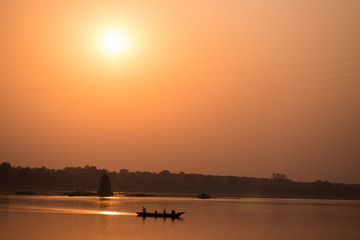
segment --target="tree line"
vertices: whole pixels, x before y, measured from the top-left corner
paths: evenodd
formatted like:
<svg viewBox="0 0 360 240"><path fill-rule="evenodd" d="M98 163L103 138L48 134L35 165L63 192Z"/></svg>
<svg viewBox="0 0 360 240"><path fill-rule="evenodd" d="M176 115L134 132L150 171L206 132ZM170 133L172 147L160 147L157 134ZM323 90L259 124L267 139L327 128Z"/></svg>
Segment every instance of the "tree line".
<svg viewBox="0 0 360 240"><path fill-rule="evenodd" d="M210 194L229 195L243 197L295 197L318 198L333 198L360 199L360 184L354 184L332 183L331 182L318 180L314 182L298 182L288 179L285 174L275 173L269 178L206 175L180 172L181 173L172 173L167 170L164 170L158 173L152 172L131 172L126 169L121 169L117 172L112 172L105 169L99 169L95 166L75 167L67 167L63 169L50 169L43 167L39 168L19 167L13 167L9 162L5 162L0 165L0 189L7 190L18 189L45 190L73 190L94 191L98 190L99 180L103 173L107 172L112 184L112 190L119 192L152 192L175 193L195 193L206 192Z"/></svg>

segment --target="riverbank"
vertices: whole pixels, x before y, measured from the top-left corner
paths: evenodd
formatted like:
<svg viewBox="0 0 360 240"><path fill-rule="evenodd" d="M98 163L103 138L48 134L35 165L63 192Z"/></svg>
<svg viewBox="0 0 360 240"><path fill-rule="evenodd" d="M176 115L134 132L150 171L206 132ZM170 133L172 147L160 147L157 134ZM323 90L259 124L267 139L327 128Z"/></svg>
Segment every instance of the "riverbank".
<svg viewBox="0 0 360 240"><path fill-rule="evenodd" d="M210 199L204 199L204 201L214 199L231 199L254 198L272 198L295 199L322 199L345 200L360 200L360 197L350 197L328 196L290 195L276 195L254 194L213 194L209 193L211 197ZM192 192L182 192L184 193L174 192L114 192L114 197L134 197L138 198L157 197L193 198L197 198L200 193ZM29 193L36 196L68 196L68 193L77 192L73 190L61 190L29 189L19 188L14 190L8 189L0 189L0 195L30 195L30 194L20 194L23 193ZM79 191L82 192L90 193L86 195L78 195L84 197L97 197L97 191ZM78 197L74 195L73 197Z"/></svg>

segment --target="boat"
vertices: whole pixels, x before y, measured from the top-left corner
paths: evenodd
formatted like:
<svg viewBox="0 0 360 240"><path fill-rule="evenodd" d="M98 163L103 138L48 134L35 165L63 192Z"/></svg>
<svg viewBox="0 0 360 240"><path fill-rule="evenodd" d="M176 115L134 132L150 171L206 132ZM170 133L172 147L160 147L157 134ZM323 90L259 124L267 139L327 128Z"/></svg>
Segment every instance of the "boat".
<svg viewBox="0 0 360 240"><path fill-rule="evenodd" d="M139 193L141 194L125 194L125 196L130 197L153 197L156 195L148 194L143 194Z"/></svg>
<svg viewBox="0 0 360 240"><path fill-rule="evenodd" d="M137 212L137 215L141 217L154 217L171 218L180 218L181 215L185 213L186 212L173 213L169 213L163 214L165 213L156 213L144 212L146 213L142 212Z"/></svg>
<svg viewBox="0 0 360 240"><path fill-rule="evenodd" d="M198 198L203 199L208 199L212 198L211 195L204 193L200 193L202 194L198 195Z"/></svg>

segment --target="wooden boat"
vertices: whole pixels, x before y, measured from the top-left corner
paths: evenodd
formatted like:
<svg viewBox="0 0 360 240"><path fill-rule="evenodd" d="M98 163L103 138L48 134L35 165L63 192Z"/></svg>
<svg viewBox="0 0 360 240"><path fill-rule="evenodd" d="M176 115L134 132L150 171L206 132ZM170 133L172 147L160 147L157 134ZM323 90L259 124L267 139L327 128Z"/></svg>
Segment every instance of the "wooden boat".
<svg viewBox="0 0 360 240"><path fill-rule="evenodd" d="M186 212L181 212L173 214L171 213L165 213L167 214L161 213L153 213L147 212L145 213L141 212L137 212L137 215L143 217L154 217L171 218L180 218L181 215L185 213Z"/></svg>
<svg viewBox="0 0 360 240"><path fill-rule="evenodd" d="M198 198L203 199L208 199L212 198L211 195L205 193L201 193L198 197Z"/></svg>

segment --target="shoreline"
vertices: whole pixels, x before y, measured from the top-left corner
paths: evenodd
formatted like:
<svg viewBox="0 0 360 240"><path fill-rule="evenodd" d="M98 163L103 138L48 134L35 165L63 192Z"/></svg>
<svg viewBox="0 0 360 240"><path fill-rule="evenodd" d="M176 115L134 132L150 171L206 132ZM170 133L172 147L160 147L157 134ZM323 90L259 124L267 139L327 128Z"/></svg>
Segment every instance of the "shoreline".
<svg viewBox="0 0 360 240"><path fill-rule="evenodd" d="M284 199L302 199L335 200L360 200L360 198L355 197L341 196L315 196L293 195L267 195L245 194L211 194L211 199L199 199L198 197L199 193L191 192L179 192L175 193L167 192L148 192L129 191L125 192L114 192L114 197L120 197L147 198L160 197L165 198L169 197L176 198L195 198L200 200L207 201L214 199L241 199L256 198L261 199L261 198ZM8 190L0 189L0 195L28 196L64 196L68 197L69 190L39 190L31 189L23 190L25 189ZM82 197L100 197L95 195L97 191L86 191L87 193L91 193L94 195L75 196L71 196L71 198Z"/></svg>

